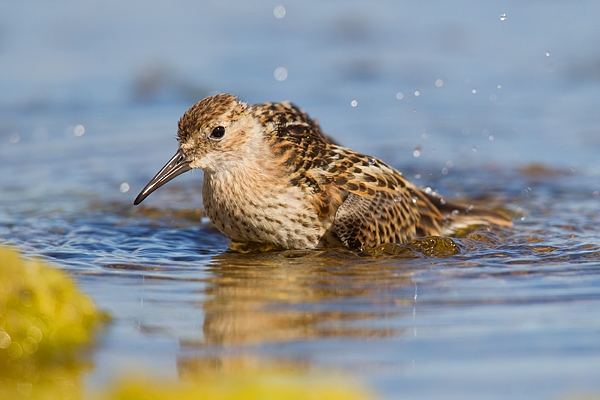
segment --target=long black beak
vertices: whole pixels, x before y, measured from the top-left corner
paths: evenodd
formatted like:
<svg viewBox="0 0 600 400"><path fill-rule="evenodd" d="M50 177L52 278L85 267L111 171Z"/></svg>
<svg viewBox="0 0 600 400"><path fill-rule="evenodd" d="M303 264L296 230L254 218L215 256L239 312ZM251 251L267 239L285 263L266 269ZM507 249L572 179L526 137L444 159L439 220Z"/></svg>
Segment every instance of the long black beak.
<svg viewBox="0 0 600 400"><path fill-rule="evenodd" d="M178 151L144 188L135 199L133 204L137 205L143 201L150 194L157 189L176 177L192 169L189 164L184 155L181 151Z"/></svg>

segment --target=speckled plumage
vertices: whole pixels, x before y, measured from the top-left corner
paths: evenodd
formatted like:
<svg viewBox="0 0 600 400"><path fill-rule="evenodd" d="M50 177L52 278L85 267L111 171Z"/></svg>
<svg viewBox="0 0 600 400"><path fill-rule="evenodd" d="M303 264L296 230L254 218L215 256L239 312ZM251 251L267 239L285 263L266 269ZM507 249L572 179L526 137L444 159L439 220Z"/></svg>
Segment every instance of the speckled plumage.
<svg viewBox="0 0 600 400"><path fill-rule="evenodd" d="M204 169L203 200L207 215L219 230L234 242L270 244L287 249L300 249L345 246L352 249L363 249L390 242L401 243L419 236L449 234L458 228L473 224L511 225L510 220L504 214L449 202L417 188L397 171L380 160L334 144L322 131L317 123L289 102L248 105L229 93L203 99L188 110L179 121L178 133L179 151L135 199L136 205L153 191L176 176L192 168Z"/></svg>

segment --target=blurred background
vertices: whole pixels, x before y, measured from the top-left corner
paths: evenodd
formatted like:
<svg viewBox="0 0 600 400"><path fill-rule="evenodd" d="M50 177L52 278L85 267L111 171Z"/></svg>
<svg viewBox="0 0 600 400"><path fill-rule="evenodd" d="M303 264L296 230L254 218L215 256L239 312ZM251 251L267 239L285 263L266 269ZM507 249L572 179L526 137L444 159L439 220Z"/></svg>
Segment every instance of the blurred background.
<svg viewBox="0 0 600 400"><path fill-rule="evenodd" d="M504 398L510 381L514 398L548 398L575 390L598 390L599 322L597 318L600 246L597 233L600 181L600 2L591 0L559 1L314 1L121 1L29 0L0 2L0 239L29 255L40 255L70 272L101 307L111 312L115 320L94 358L91 385L99 385L115 373L115 365L141 365L172 378L190 371L260 364L268 354L284 368L347 368L388 399L402 390L416 398ZM188 108L204 96L227 91L250 103L290 100L318 119L325 132L349 148L385 159L418 185L438 188L443 195L491 199L524 216L507 235L452 260L378 261L335 255L332 259L239 258L226 252L227 242L201 215L201 172L185 174L134 209L131 204L138 192L175 152L177 121ZM231 361L228 344L244 356Z"/></svg>

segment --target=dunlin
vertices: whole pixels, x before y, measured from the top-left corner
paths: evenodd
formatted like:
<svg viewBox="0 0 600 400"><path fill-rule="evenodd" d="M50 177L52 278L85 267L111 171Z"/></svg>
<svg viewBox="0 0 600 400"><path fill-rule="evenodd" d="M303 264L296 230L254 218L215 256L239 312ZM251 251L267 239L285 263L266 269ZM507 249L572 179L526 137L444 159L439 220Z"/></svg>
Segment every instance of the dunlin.
<svg viewBox="0 0 600 400"><path fill-rule="evenodd" d="M249 105L230 94L220 94L201 100L184 113L178 124L179 150L141 192L133 203L137 205L155 190L180 174L195 168L204 170L204 178L202 194L206 214L218 229L235 243L269 244L281 249L309 249L342 246L355 250L371 248L384 243L403 243L419 236L448 235L468 225L490 225L511 226L510 218L503 213L449 201L428 191L421 190L402 176L400 172L380 160L334 144L305 112L288 102Z"/></svg>

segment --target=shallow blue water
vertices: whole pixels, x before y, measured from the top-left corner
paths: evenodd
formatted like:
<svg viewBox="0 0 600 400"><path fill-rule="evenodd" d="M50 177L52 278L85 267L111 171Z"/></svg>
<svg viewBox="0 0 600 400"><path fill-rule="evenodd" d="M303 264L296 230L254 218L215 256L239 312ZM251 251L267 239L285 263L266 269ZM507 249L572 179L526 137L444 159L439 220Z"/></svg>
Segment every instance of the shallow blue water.
<svg viewBox="0 0 600 400"><path fill-rule="evenodd" d="M0 239L69 271L115 320L94 355L95 368L87 379L91 388L100 385L124 370L139 368L174 378L206 369L234 370L234 366L281 365L304 371L342 370L386 398L500 398L547 399L574 393L600 393L600 238L598 229L600 206L600 115L597 111L599 76L600 5L592 1L561 3L511 1L498 4L463 1L428 4L393 2L288 2L284 18L275 18L276 2L197 2L36 2L0 4ZM503 205L518 214L513 228L485 234L488 240L456 239L462 253L450 257L392 256L364 257L343 252L236 255L226 251L228 242L202 217L201 172L188 173L149 197L141 208L130 205L136 194L176 150L176 121L191 104L212 92L234 92L250 103L290 99L320 121L325 131L350 148L385 159L421 187L434 187L446 196L472 198L491 205ZM277 68L286 68L286 80L275 79Z"/></svg>

